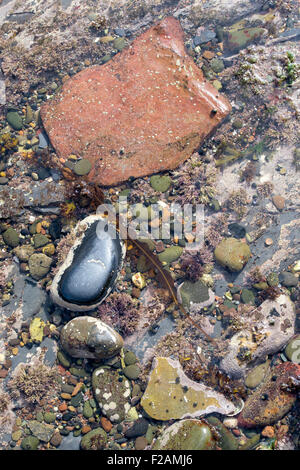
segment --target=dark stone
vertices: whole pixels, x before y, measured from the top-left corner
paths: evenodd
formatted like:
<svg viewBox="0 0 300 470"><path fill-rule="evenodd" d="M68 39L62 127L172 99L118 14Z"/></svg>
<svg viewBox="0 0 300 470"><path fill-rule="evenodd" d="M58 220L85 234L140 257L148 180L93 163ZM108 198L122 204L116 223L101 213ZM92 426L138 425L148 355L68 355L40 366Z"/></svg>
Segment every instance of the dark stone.
<svg viewBox="0 0 300 470"><path fill-rule="evenodd" d="M246 229L244 227L237 223L232 223L228 225L228 227L229 231L232 236L238 239L244 238L246 233Z"/></svg>
<svg viewBox="0 0 300 470"><path fill-rule="evenodd" d="M39 167L37 170L37 174L38 174L40 180L43 180L49 177L50 177L50 173L49 170L43 167Z"/></svg>
<svg viewBox="0 0 300 470"><path fill-rule="evenodd" d="M117 277L122 260L122 250L119 237L114 240L109 232L104 230L105 224L100 221L96 221L88 228L80 245L75 250L72 264L64 272L59 282L59 294L65 301L80 305L91 305L100 301L106 294L109 287L113 285ZM95 259L99 262L90 262Z"/></svg>
<svg viewBox="0 0 300 470"><path fill-rule="evenodd" d="M297 286L298 282L298 278L293 274L290 272L283 272L285 271L281 272L279 276L279 280L283 286L284 285L286 287L293 287Z"/></svg>
<svg viewBox="0 0 300 470"><path fill-rule="evenodd" d="M126 31L122 28L115 28L115 31L114 29L115 34L116 34L121 37L124 37L126 35Z"/></svg>
<svg viewBox="0 0 300 470"><path fill-rule="evenodd" d="M132 438L141 436L146 434L149 424L149 423L146 419L142 418L141 418L137 420L136 420L132 426L128 429L127 429L125 433L124 433L127 438Z"/></svg>
<svg viewBox="0 0 300 470"><path fill-rule="evenodd" d="M193 43L194 47L198 46L199 45L204 44L210 41L216 37L216 33L214 31L210 30L205 30L199 35L194 37L193 39Z"/></svg>
<svg viewBox="0 0 300 470"><path fill-rule="evenodd" d="M62 224L60 219L56 219L52 221L49 227L49 233L54 240L60 238L62 228Z"/></svg>

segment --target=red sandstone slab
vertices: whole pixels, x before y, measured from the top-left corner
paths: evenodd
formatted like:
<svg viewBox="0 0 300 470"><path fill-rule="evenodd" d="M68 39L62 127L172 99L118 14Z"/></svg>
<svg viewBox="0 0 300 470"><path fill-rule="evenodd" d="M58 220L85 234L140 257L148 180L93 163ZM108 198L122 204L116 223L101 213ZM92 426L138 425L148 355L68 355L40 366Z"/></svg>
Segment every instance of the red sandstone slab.
<svg viewBox="0 0 300 470"><path fill-rule="evenodd" d="M92 164L92 169L89 175L90 180L105 185L113 185L126 180L130 177L139 177L174 168L189 157L200 145L205 137L213 131L230 111L230 104L217 90L204 79L202 72L185 51L183 30L176 18L168 17L139 36L130 46L104 65L89 67L71 78L64 84L60 93L41 108L41 117L45 128L53 145L60 157L67 157L72 154L89 159Z"/></svg>

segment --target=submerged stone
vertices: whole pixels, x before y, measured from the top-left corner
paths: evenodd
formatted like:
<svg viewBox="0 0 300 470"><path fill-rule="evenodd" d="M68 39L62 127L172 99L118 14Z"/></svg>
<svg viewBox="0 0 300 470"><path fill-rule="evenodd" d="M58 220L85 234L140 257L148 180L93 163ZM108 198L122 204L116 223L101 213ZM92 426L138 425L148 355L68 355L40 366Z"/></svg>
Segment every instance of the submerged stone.
<svg viewBox="0 0 300 470"><path fill-rule="evenodd" d="M87 316L83 316L72 319L64 326L61 332L60 339L63 348L71 357L88 358L98 360L112 357L116 355L123 346L123 340L121 336L110 327L98 319Z"/></svg>
<svg viewBox="0 0 300 470"><path fill-rule="evenodd" d="M202 309L209 306L213 303L215 299L215 295L211 289L200 280L195 282L186 281L179 286L177 293L179 301L181 301L184 307L192 312L198 312Z"/></svg>
<svg viewBox="0 0 300 470"><path fill-rule="evenodd" d="M153 446L152 450L211 450L215 448L215 441L210 428L207 424L197 420L188 419L175 423L166 429L160 437L156 441Z"/></svg>
<svg viewBox="0 0 300 470"><path fill-rule="evenodd" d="M101 427L94 429L86 434L82 437L80 445L82 450L101 450L105 448L107 441L107 435L105 431L101 428L99 428Z"/></svg>
<svg viewBox="0 0 300 470"><path fill-rule="evenodd" d="M245 265L248 261L251 255L250 249L247 243L242 242L235 238L228 238L222 240L217 246L215 250L215 257L219 264L223 266L228 268L230 271L235 272L241 271Z"/></svg>
<svg viewBox="0 0 300 470"><path fill-rule="evenodd" d="M227 415L237 412L234 404L225 398L223 395L204 385L191 380L184 374L179 361L168 358L160 357L154 359L153 367L147 387L141 401L142 406L148 415L155 419L165 421L172 419L182 419L188 417L194 418L215 412Z"/></svg>
<svg viewBox="0 0 300 470"><path fill-rule="evenodd" d="M112 422L120 422L124 420L131 407L129 401L130 401L131 391L130 382L125 378L121 381L119 381L120 376L118 371L100 367L94 371L92 378L92 385L95 398L97 401L103 415L104 415Z"/></svg>
<svg viewBox="0 0 300 470"><path fill-rule="evenodd" d="M55 276L51 288L51 295L54 302L62 306L71 310L80 311L91 310L100 304L107 296L111 291L117 279L125 253L124 245L121 241L117 233L112 234L109 227L107 231L106 221L98 215L94 215L86 218L77 225L74 231L74 238L76 241L68 253L67 257Z"/></svg>
<svg viewBox="0 0 300 470"><path fill-rule="evenodd" d="M124 50L105 63L86 68L69 79L55 96L41 108L41 117L52 144L61 158L67 158L72 153L90 161L92 168L88 175L89 180L104 185L115 185L130 178L148 175L169 169L174 169L191 155L222 121L230 111L230 103L208 82L204 79L203 74L185 50L183 31L178 20L172 17L169 16L143 33L124 49L125 42L117 39L117 47Z"/></svg>
<svg viewBox="0 0 300 470"><path fill-rule="evenodd" d="M37 420L27 421L27 425L30 430L34 436L43 442L49 442L54 432L54 426L49 424L41 423Z"/></svg>

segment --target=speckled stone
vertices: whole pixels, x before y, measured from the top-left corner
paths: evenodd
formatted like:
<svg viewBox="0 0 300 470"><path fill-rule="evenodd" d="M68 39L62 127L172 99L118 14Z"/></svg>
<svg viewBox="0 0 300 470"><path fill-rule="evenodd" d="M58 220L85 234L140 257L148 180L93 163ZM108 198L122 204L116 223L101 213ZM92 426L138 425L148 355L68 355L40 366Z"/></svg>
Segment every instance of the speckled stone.
<svg viewBox="0 0 300 470"><path fill-rule="evenodd" d="M111 422L116 423L123 421L130 408L130 402L131 390L129 381L125 378L121 381L119 381L119 373L117 371L100 367L94 371L92 378L92 385L95 398L102 412Z"/></svg>
<svg viewBox="0 0 300 470"><path fill-rule="evenodd" d="M60 339L63 348L71 357L88 358L98 360L115 356L123 346L123 340L121 336L110 327L100 320L89 316L80 316L69 321L61 330Z"/></svg>

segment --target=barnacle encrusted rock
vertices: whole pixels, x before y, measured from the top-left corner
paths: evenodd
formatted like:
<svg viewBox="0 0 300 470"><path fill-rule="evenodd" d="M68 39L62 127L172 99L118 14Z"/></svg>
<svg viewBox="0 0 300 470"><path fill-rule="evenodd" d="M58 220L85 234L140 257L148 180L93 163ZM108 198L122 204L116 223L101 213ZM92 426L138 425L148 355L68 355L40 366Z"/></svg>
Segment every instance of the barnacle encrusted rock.
<svg viewBox="0 0 300 470"><path fill-rule="evenodd" d="M119 380L120 376L118 371L100 367L95 370L92 377L92 384L94 395L103 414L112 422L119 422L123 421L131 408L130 403L131 389L129 381L125 378L120 382Z"/></svg>
<svg viewBox="0 0 300 470"><path fill-rule="evenodd" d="M114 231L115 227L109 226L106 231L107 221L99 215L92 215L79 222L73 231L74 244L71 248L64 262L60 267L53 280L50 291L52 300L59 305L68 309L76 311L86 311L98 307L111 291L118 277L125 254L125 245L120 239L117 232ZM110 228L113 229L111 233Z"/></svg>
<svg viewBox="0 0 300 470"><path fill-rule="evenodd" d="M52 144L60 156L66 158L72 153L91 161L92 168L88 175L89 180L105 185L113 185L130 178L143 176L169 169L174 169L197 149L205 138L218 126L231 109L229 102L204 78L202 72L187 53L184 46L184 35L179 21L172 17L168 17L142 34L127 48L104 65L90 67L75 75L64 84L60 93L41 108L41 118Z"/></svg>
<svg viewBox="0 0 300 470"><path fill-rule="evenodd" d="M239 425L242 427L251 428L259 426L264 426L276 423L279 420L290 410L296 400L296 389L300 384L300 366L292 363L286 362L275 367L271 370L262 385L246 400L244 408L238 418Z"/></svg>
<svg viewBox="0 0 300 470"><path fill-rule="evenodd" d="M221 394L202 384L191 381L184 373L178 360L162 357L158 357L154 359L153 366L148 385L141 401L142 406L149 416L155 419L164 421L172 419L182 419L188 417L193 418L215 412L226 415L237 412L234 404L228 400Z"/></svg>
<svg viewBox="0 0 300 470"><path fill-rule="evenodd" d="M228 238L222 240L217 246L215 250L215 255L216 259L222 266L227 267L230 271L235 272L241 271L251 256L251 252L248 244L240 241L235 238Z"/></svg>
<svg viewBox="0 0 300 470"><path fill-rule="evenodd" d="M210 428L207 423L204 423L198 420L187 419L175 423L166 429L160 437L155 442L152 448L154 450L212 450L215 446L215 441Z"/></svg>
<svg viewBox="0 0 300 470"><path fill-rule="evenodd" d="M73 319L66 324L61 331L60 339L63 349L73 357L84 358L89 358L97 360L113 357L118 353L123 346L123 340L121 336L109 326L100 320L89 316L82 316Z"/></svg>
<svg viewBox="0 0 300 470"><path fill-rule="evenodd" d="M249 312L249 316L245 314L243 318L244 328L233 336L230 340L229 347L227 355L223 358L220 364L221 369L231 376L238 378L244 376L250 364L254 364L264 361L267 356L275 353L281 349L289 340L294 335L295 312L293 303L288 295L281 295L275 300L266 300L258 307Z"/></svg>

